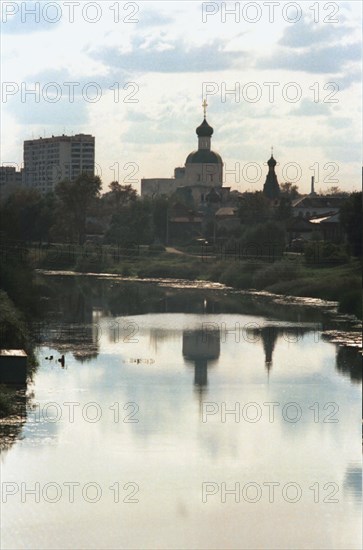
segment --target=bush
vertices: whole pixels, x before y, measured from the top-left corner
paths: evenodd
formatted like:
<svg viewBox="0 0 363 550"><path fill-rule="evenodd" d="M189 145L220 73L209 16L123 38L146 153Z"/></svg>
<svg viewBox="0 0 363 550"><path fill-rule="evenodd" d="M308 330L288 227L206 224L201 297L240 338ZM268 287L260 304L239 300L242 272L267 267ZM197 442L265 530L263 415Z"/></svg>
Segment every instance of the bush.
<svg viewBox="0 0 363 550"><path fill-rule="evenodd" d="M331 242L319 241L316 242L306 243L304 251L306 263L312 265L340 265L349 262L349 255L346 246L342 245L338 245Z"/></svg>
<svg viewBox="0 0 363 550"><path fill-rule="evenodd" d="M88 254L83 254L82 252L76 261L75 268L76 271L85 272L98 272L102 271L107 268L110 263L108 257L104 253L99 254L95 252Z"/></svg>
<svg viewBox="0 0 363 550"><path fill-rule="evenodd" d="M15 349L20 348L29 349L29 334L23 316L4 291L0 290L0 334L1 338L0 343L1 347L6 348L13 348Z"/></svg>
<svg viewBox="0 0 363 550"><path fill-rule="evenodd" d="M278 258L281 258L286 247L286 239L285 230L282 225L276 222L266 222L268 223L259 224L246 230L241 240L241 243L243 248L242 253L247 256L250 255L265 257L272 261Z"/></svg>
<svg viewBox="0 0 363 550"><path fill-rule="evenodd" d="M148 248L149 251L152 252L165 252L166 249L165 248L162 244L158 244L157 243L153 244L150 244Z"/></svg>
<svg viewBox="0 0 363 550"><path fill-rule="evenodd" d="M300 265L295 262L293 262L286 260L274 263L275 264L270 264L257 271L253 278L253 283L256 289L266 289L274 284L286 281L290 281L299 276L300 269Z"/></svg>

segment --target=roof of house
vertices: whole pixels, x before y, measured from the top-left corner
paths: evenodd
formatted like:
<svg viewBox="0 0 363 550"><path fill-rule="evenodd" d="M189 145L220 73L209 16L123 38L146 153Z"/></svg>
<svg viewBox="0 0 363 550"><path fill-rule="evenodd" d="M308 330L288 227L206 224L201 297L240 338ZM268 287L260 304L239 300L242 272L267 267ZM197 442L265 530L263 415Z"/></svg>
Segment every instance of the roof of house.
<svg viewBox="0 0 363 550"><path fill-rule="evenodd" d="M316 224L335 223L340 223L340 217L339 213L334 214L318 218L310 219L310 223Z"/></svg>
<svg viewBox="0 0 363 550"><path fill-rule="evenodd" d="M235 216L238 210L236 207L221 207L216 211L215 215L219 217L224 217L224 216L228 217L232 217Z"/></svg>
<svg viewBox="0 0 363 550"><path fill-rule="evenodd" d="M293 208L299 207L304 208L322 208L337 209L340 205L344 198L337 196L330 197L328 196L318 196L306 195L292 201Z"/></svg>

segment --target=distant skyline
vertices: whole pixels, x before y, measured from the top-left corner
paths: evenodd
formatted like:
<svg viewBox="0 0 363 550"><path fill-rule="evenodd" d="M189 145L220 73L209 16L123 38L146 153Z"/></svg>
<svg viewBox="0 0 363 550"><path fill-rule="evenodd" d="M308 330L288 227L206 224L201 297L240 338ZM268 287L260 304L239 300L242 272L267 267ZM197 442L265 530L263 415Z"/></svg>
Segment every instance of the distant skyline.
<svg viewBox="0 0 363 550"><path fill-rule="evenodd" d="M2 28L1 47L2 87L1 164L15 163L21 166L24 140L53 135L87 133L96 137L96 160L105 191L112 179L131 184L140 192L140 178L171 177L176 166L183 166L187 155L198 146L195 129L203 119L202 99L205 95L208 103L207 118L214 130L211 147L222 156L227 174L224 184L240 191L262 190L268 168L266 164L273 145L278 182L293 181L303 193L310 192L311 175L315 175L315 191L324 191L333 186L349 191L361 189L362 144L361 137L361 36L362 8L359 2L279 2L273 13L264 2L251 2L246 12L246 2L85 2L81 2L72 15L65 2L2 2ZM31 93L24 97L26 87L33 90L36 82L39 103ZM37 22L30 9L39 10ZM238 14L229 13L236 5ZM228 93L235 89L238 97ZM98 92L99 101L92 101Z"/></svg>

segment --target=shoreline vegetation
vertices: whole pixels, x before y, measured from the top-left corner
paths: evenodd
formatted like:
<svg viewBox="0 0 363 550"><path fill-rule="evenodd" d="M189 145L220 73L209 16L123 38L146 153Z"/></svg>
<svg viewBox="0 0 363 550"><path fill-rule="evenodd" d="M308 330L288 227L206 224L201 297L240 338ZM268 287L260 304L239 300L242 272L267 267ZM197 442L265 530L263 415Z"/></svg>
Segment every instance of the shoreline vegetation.
<svg viewBox="0 0 363 550"><path fill-rule="evenodd" d="M255 291L263 291L286 296L318 298L324 300L338 302L338 313L355 315L358 319L362 319L361 288L361 263L359 259L352 259L347 263L327 262L317 265L306 261L306 257L300 254L287 255L273 262L264 261L258 258L252 259L225 258L214 255L203 255L197 252L191 253L188 248L166 248L162 246L144 246L130 252L115 256L113 249L102 246L102 250L96 247L73 249L70 255L68 245L57 245L57 249L34 251L30 256L35 269L58 271L72 271L80 273L108 273L134 279L157 278L180 279L220 283L238 290Z"/></svg>
<svg viewBox="0 0 363 550"><path fill-rule="evenodd" d="M2 250L2 260L0 264L0 278L1 282L0 295L0 348L5 349L24 349L28 356L28 377L30 381L37 365L34 353L34 339L30 329L31 321L38 315L39 290L35 281L34 267L30 264L27 250L23 248L21 254L13 250L11 254ZM0 420L19 415L19 388L11 387L0 384Z"/></svg>

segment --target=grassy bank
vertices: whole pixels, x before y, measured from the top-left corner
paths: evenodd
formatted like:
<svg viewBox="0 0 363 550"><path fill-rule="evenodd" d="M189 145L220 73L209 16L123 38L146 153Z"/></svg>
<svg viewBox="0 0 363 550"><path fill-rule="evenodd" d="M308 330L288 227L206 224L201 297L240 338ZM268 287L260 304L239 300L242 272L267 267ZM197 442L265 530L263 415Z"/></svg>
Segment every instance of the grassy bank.
<svg viewBox="0 0 363 550"><path fill-rule="evenodd" d="M140 249L137 255L124 255L122 259L115 257L104 248L101 254L96 251L74 255L64 254L44 253L36 258L35 266L44 269L67 269L83 272L105 272L118 274L129 277L148 278L179 278L191 280L206 280L223 283L234 288L263 290L279 294L318 298L339 302L339 310L343 313L351 313L362 319L361 288L361 261L355 260L339 265L307 265L301 255L291 255L273 263L265 262L261 260L239 260L208 257L203 258L185 254L177 254L164 251L150 250L145 247Z"/></svg>

